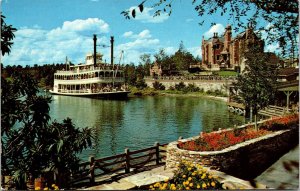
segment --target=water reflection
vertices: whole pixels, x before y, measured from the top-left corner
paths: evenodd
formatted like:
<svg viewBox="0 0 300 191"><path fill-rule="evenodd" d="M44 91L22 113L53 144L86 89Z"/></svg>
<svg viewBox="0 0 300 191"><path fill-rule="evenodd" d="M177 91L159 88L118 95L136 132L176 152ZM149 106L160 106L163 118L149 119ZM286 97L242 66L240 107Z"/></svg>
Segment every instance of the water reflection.
<svg viewBox="0 0 300 191"><path fill-rule="evenodd" d="M53 96L50 113L51 117L60 121L67 117L72 118L74 123L79 127L83 127L87 126L92 127L95 138L94 148L84 152L82 156L85 160L90 155L101 157L121 153L127 147L133 150L151 146L157 141L161 143L165 143L177 140L179 136L188 137L198 135L200 131L208 132L220 128L224 128L231 127L235 124L239 124L243 123L243 117L237 116L229 113L225 103L221 101L216 101L203 98L167 97L154 97L134 98L127 100L107 100L61 96Z"/></svg>

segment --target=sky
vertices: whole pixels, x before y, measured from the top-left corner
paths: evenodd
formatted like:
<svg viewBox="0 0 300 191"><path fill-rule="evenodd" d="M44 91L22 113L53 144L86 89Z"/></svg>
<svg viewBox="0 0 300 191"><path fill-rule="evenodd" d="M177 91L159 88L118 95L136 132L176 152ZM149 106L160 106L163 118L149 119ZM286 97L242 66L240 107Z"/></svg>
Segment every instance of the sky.
<svg viewBox="0 0 300 191"><path fill-rule="evenodd" d="M86 54L93 52L93 34L97 34L97 52L101 52L104 56L105 61L110 62L110 48L101 45L110 46L110 37L114 36L115 41L114 46L114 63L127 64L133 63L137 65L141 62L140 57L143 54L150 54L153 61L153 55L163 48L168 55L174 54L178 50L181 40L186 50L196 56L201 57L201 45L202 35L206 39L212 37L214 32L220 34L224 33L224 29L229 22L226 16L222 17L215 16L200 18L189 0L181 0L173 1L172 8L173 8L171 16L164 14L158 17L153 17L154 10L151 6L153 1L146 2L143 13L137 12L136 18L128 20L120 12L130 9L140 4L141 0L1 0L1 12L6 17L5 22L17 29L10 54L1 58L1 62L5 65L22 65L22 66L38 64L39 65L57 63L65 63L66 56L74 64L84 63ZM278 45L268 45L267 50L274 51ZM198 23L204 19L205 23L201 27ZM216 26L210 27L212 22L216 22ZM122 50L124 53L122 59L120 59Z"/></svg>

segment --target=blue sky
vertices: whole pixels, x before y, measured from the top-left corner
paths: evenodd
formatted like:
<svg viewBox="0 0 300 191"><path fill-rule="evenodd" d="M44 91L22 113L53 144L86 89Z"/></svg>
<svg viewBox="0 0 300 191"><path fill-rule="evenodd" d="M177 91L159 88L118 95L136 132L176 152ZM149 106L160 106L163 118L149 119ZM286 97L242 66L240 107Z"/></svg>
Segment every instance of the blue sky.
<svg viewBox="0 0 300 191"><path fill-rule="evenodd" d="M115 37L115 63L119 63L120 52L124 50L124 58L121 63L133 63L138 64L140 55L145 53L153 55L159 51L163 47L168 54L172 54L177 51L180 43L182 40L186 49L194 55L201 57L201 40L204 35L206 39L212 36L213 32L224 33L224 27L228 24L227 17L212 17L200 18L192 5L191 1L183 0L174 1L173 5L173 11L171 16L163 15L159 17L152 17L154 11L151 7L151 4L146 3L143 13L137 13L137 18L128 20L120 13L124 10L131 8L139 4L142 0L3 0L1 2L2 12L6 17L6 23L12 25L18 29L10 55L2 57L2 63L5 65L25 65L57 63L64 63L66 55L74 64L83 63L85 58L86 53L93 51L93 43L92 38L93 34L97 34L98 40L98 44L110 45L109 40L111 35ZM109 62L110 60L110 48L106 48L98 47L98 52L104 53L104 59ZM203 19L207 20L203 26L197 24ZM211 22L218 23L213 27L209 26ZM277 48L273 44L273 47L267 47L271 50Z"/></svg>

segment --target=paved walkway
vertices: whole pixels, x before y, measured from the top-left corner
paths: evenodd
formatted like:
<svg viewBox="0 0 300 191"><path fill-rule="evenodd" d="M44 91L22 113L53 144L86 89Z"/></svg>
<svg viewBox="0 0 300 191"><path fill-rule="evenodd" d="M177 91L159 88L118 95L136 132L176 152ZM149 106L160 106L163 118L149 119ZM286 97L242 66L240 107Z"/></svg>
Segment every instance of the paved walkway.
<svg viewBox="0 0 300 191"><path fill-rule="evenodd" d="M223 182L227 189L264 189L268 188L279 189L286 189L299 190L299 145L293 149L289 152L283 156L263 173L255 179L255 182L250 182L236 178L221 172L217 171L212 172L219 177L221 182ZM174 174L174 169L167 169L163 166L161 166L147 171L141 172L121 179L113 182L87 188L85 190L118 190L141 189L147 189L149 185L154 184L152 183L163 181L168 178L172 178Z"/></svg>
<svg viewBox="0 0 300 191"><path fill-rule="evenodd" d="M287 153L283 156L263 173L255 179L257 181L263 184L267 185L268 186L266 187L283 190L281 189L287 189L298 190L299 188L299 145Z"/></svg>

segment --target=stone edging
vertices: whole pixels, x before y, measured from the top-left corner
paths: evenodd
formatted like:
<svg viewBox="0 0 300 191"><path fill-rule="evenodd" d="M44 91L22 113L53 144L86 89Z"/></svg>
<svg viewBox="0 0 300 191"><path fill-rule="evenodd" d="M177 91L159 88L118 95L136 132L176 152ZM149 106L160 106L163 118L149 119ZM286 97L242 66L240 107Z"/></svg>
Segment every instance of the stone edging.
<svg viewBox="0 0 300 191"><path fill-rule="evenodd" d="M279 131L260 137L253 139L231 146L220 151L207 151L203 152L197 151L189 151L178 148L178 141L172 142L167 146L167 155L166 164L167 168L174 168L180 161L184 160L201 164L215 170L221 171L239 178L246 179L250 179L254 178L258 175L274 162L281 156L292 148L298 140L298 131L297 127L292 129ZM185 142L197 139L199 136L188 138L189 139L180 140L180 142ZM230 131L233 129L228 129L215 132L220 133L226 131ZM248 125L244 125L242 128Z"/></svg>

